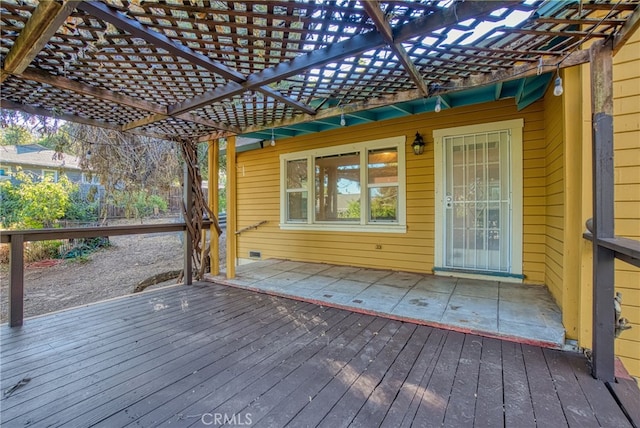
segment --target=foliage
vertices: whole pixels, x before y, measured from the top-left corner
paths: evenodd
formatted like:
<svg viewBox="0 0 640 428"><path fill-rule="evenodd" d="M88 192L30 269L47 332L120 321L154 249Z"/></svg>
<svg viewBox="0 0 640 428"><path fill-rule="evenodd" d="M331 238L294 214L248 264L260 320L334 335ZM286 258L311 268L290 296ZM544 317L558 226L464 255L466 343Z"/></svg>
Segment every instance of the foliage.
<svg viewBox="0 0 640 428"><path fill-rule="evenodd" d="M22 171L18 171L15 176L19 183L16 187L9 181L3 182L1 186L2 205L1 209L3 226L8 227L37 228L52 227L56 220L63 218L70 204L69 192L74 188L65 175L56 184L51 177L44 177L41 181L37 181Z"/></svg>
<svg viewBox="0 0 640 428"><path fill-rule="evenodd" d="M140 190L135 192L115 191L112 195L113 197L112 202L117 206L124 208L126 218L141 218L146 217L160 213L166 212L168 208L168 202L158 195L150 194L145 190Z"/></svg>
<svg viewBox="0 0 640 428"><path fill-rule="evenodd" d="M21 198L18 192L18 188L14 186L11 181L0 181L0 220L3 228L8 228L12 225L18 223L20 219Z"/></svg>
<svg viewBox="0 0 640 428"><path fill-rule="evenodd" d="M64 217L66 211L70 204L70 199L69 195L72 185L64 174L57 183L53 181L51 177L45 177L40 181L34 181L26 174L19 172L18 177L21 183L18 191L21 201L20 217L27 228L33 228L52 227L55 221Z"/></svg>
<svg viewBox="0 0 640 428"><path fill-rule="evenodd" d="M0 130L0 145L23 145L32 143L33 139L32 135L28 129L22 126L18 125L11 125Z"/></svg>
<svg viewBox="0 0 640 428"><path fill-rule="evenodd" d="M86 222L94 222L98 220L99 214L99 200L95 196L95 192L96 186L92 186L90 190L85 197L78 186L75 185L69 196L69 204L64 217L68 220L72 220Z"/></svg>
<svg viewBox="0 0 640 428"><path fill-rule="evenodd" d="M29 242L25 244L25 249L24 256L26 262L33 262L43 260L59 258L59 251L65 241L59 240L49 240L47 241L43 241Z"/></svg>
<svg viewBox="0 0 640 428"><path fill-rule="evenodd" d="M360 200L352 200L348 202L347 210L338 213L338 218L351 219L360 219Z"/></svg>

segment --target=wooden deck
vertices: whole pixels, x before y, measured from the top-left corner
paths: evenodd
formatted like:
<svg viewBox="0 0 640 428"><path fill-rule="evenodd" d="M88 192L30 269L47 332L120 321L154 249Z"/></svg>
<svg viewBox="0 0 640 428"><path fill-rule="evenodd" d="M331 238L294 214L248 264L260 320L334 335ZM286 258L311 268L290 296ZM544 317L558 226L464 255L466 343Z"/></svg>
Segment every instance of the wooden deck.
<svg viewBox="0 0 640 428"><path fill-rule="evenodd" d="M212 284L199 284L158 290L27 320L22 328L1 327L1 423L3 427L76 426L220 426L226 419L227 425L273 427L281 426L366 427L384 426L513 427L632 427L604 384L592 378L581 355L431 328ZM6 393L23 379L26 385Z"/></svg>

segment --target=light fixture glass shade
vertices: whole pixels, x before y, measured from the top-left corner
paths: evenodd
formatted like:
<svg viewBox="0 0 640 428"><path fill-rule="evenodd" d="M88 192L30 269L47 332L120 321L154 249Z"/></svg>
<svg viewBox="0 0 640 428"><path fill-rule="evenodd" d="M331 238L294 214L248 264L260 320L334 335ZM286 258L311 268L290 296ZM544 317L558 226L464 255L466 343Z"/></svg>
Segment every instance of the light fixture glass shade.
<svg viewBox="0 0 640 428"><path fill-rule="evenodd" d="M412 148L414 152L414 154L419 155L421 155L424 151L425 143L421 135L417 132L414 140L412 144Z"/></svg>
<svg viewBox="0 0 640 428"><path fill-rule="evenodd" d="M438 96L435 107L434 111L437 113L439 113L441 110L441 98Z"/></svg>
<svg viewBox="0 0 640 428"><path fill-rule="evenodd" d="M560 96L564 93L563 92L562 78L558 76L555 80L554 92L554 96Z"/></svg>

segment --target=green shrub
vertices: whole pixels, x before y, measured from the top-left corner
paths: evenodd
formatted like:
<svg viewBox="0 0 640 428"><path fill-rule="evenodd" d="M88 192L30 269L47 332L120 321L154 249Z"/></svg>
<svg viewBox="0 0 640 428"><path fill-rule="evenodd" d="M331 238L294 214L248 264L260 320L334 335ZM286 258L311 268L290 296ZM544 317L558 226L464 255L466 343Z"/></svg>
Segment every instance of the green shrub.
<svg viewBox="0 0 640 428"><path fill-rule="evenodd" d="M51 240L49 241L43 241L29 242L25 244L24 253L25 262L33 262L43 260L59 258L59 250L65 241L57 240Z"/></svg>
<svg viewBox="0 0 640 428"><path fill-rule="evenodd" d="M66 211L65 216L66 220L72 220L86 222L94 222L98 220L99 201L94 198L89 199L93 192L89 192L87 199L83 197L78 187L75 185L70 195L70 203Z"/></svg>

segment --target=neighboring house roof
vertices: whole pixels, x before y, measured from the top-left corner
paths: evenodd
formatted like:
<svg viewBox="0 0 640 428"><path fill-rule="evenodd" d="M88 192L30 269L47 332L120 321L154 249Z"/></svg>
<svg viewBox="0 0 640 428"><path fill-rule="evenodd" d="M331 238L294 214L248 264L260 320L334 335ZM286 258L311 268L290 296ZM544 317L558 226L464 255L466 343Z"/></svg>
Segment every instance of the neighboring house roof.
<svg viewBox="0 0 640 428"><path fill-rule="evenodd" d="M80 171L79 158L70 154L59 153L55 151L36 144L28 145L16 145L0 146L0 164L10 164L34 167L74 170Z"/></svg>

